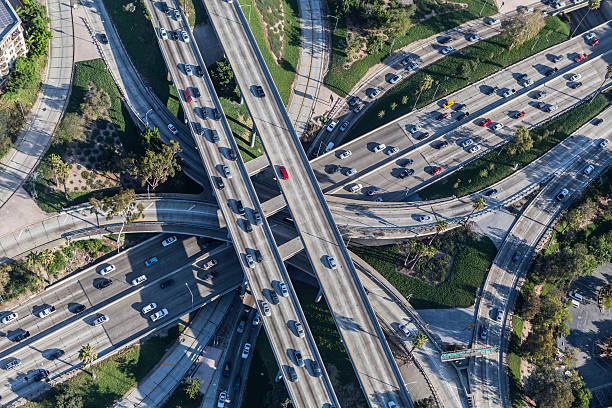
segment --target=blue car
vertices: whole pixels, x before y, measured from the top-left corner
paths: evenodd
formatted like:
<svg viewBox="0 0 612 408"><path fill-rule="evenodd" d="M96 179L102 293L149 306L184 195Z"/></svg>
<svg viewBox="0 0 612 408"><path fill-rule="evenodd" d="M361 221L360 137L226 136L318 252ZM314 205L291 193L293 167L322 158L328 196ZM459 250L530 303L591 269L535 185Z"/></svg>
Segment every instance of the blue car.
<svg viewBox="0 0 612 408"><path fill-rule="evenodd" d="M156 257L152 257L145 261L145 266L148 267L158 262L158 258Z"/></svg>

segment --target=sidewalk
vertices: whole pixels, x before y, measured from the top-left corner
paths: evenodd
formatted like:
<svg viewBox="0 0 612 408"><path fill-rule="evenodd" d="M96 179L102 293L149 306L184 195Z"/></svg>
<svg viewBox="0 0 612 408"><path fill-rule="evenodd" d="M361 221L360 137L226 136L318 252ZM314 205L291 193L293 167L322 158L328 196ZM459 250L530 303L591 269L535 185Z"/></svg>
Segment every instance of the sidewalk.
<svg viewBox="0 0 612 408"><path fill-rule="evenodd" d="M117 402L112 406L116 408L155 407L161 406L172 393L198 358L215 333L218 327L222 322L229 307L234 299L235 293L230 292L219 300L209 304L200 310L192 322L181 335L179 339L166 354L164 357L145 379L132 388Z"/></svg>
<svg viewBox="0 0 612 408"><path fill-rule="evenodd" d="M322 17L322 7L321 0L299 0L300 24L301 28L300 51L296 78L294 82L287 110L298 137L301 137L306 129L315 105L318 101L318 96L329 56L329 50L328 37Z"/></svg>
<svg viewBox="0 0 612 408"><path fill-rule="evenodd" d="M74 55L72 17L70 3L57 0L47 0L47 13L50 20L49 26L53 36L50 41L49 52L46 75L39 97L27 118L24 127L20 133L14 146L0 162L0 207L2 207L25 181L36 166L46 150L49 144L55 128L62 116L67 102L71 84Z"/></svg>

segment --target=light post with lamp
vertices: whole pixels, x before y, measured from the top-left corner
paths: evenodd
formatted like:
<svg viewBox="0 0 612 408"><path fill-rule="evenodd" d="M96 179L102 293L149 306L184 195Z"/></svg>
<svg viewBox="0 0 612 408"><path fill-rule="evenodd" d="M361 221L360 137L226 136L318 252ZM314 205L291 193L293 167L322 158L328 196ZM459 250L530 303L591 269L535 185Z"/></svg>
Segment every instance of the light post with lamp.
<svg viewBox="0 0 612 408"><path fill-rule="evenodd" d="M187 282L185 282L185 284L191 296L191 309L189 310L193 309L193 307L194 299L193 294Z"/></svg>

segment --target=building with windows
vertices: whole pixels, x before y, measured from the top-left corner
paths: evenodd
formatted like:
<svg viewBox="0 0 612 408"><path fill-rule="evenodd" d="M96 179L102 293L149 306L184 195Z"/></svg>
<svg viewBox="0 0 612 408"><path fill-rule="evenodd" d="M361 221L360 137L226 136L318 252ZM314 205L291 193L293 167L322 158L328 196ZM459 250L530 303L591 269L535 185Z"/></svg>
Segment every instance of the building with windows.
<svg viewBox="0 0 612 408"><path fill-rule="evenodd" d="M0 84L3 84L14 65L16 59L26 55L27 51L25 43L21 21L16 12L7 0L0 0Z"/></svg>

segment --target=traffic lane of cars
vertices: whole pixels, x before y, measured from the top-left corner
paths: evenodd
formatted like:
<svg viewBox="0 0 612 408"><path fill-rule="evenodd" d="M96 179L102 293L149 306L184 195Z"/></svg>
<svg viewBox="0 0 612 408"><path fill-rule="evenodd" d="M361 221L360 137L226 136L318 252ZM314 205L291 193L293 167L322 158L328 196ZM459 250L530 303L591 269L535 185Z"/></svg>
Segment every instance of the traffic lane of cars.
<svg viewBox="0 0 612 408"><path fill-rule="evenodd" d="M431 134L440 129L449 126L450 119L441 122L435 119L430 112L441 111L441 105L445 100L441 100L414 114L408 116L393 124L382 128L373 136L366 139L358 139L345 145L321 159L316 160L312 163L313 169L320 173L325 173L326 166L331 165L337 152L346 149L350 150L353 154L347 162L346 166L350 168L350 162L359 160L360 156L367 155L368 151L364 148L371 139L371 143L383 143L389 146L399 146L401 150L406 147L407 138L414 139L411 134L402 128L417 124L425 120L428 126L426 130ZM466 104L473 117L481 109L489 104L505 100L501 95L504 89L517 88L519 80L520 73L524 71L533 71L530 76L539 81L545 77L537 70L544 66L553 64L550 60L552 53L547 51L525 62L517 64L512 70L505 70L484 81L499 88L498 95L491 98L483 97L484 92L491 86L481 84L477 89L471 86L459 91L456 95L449 96L457 103ZM343 176L331 174L326 178L327 184L322 183L322 187L325 191L330 182L342 182ZM575 42L577 52L583 52L591 48L581 38ZM575 53L567 53L567 67L581 67L568 58ZM407 144L411 145L418 142L415 139ZM397 132L397 125L401 128L403 132ZM412 119L416 113L418 119ZM452 118L460 113L453 113ZM457 123L450 123L451 126ZM529 89L533 89L533 84Z"/></svg>

